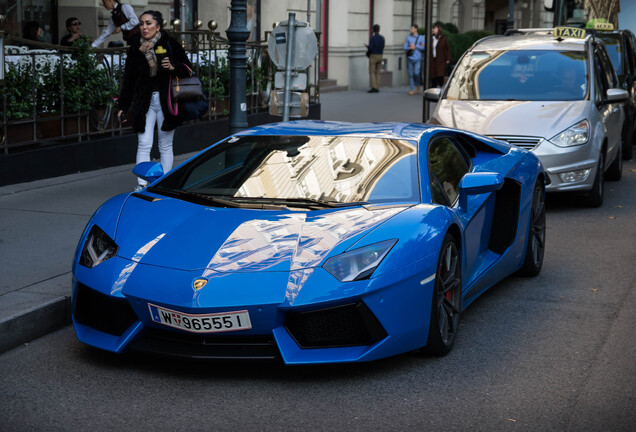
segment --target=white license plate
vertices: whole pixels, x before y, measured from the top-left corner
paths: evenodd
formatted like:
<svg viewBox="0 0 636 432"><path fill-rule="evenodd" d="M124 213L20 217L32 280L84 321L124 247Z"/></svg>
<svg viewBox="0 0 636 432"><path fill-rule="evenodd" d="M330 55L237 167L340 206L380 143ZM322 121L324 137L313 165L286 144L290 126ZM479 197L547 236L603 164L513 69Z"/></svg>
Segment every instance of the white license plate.
<svg viewBox="0 0 636 432"><path fill-rule="evenodd" d="M248 311L246 310L208 314L188 314L160 307L152 304L148 304L151 318L155 322L183 330L196 333L209 333L233 331L251 329L252 327Z"/></svg>

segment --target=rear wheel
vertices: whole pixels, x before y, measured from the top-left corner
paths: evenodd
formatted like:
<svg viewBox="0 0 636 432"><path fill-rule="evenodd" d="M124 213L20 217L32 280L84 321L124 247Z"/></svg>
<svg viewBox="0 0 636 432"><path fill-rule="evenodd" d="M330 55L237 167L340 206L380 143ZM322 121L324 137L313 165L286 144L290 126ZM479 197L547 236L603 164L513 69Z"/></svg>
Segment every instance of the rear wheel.
<svg viewBox="0 0 636 432"><path fill-rule="evenodd" d="M542 180L538 180L534 187L531 215L529 224L526 254L523 266L519 273L521 276L535 276L539 274L542 266L545 248L546 220L545 197L545 189Z"/></svg>
<svg viewBox="0 0 636 432"><path fill-rule="evenodd" d="M433 294L428 341L426 349L429 354L440 356L447 354L453 347L459 327L461 308L461 290L462 284L460 259L456 242L452 234L447 233L443 242L438 261L436 273L435 286Z"/></svg>
<svg viewBox="0 0 636 432"><path fill-rule="evenodd" d="M602 205L604 197L604 156L602 152L599 156L599 161L594 181L591 189L586 196L583 197L583 203L590 207L599 207Z"/></svg>

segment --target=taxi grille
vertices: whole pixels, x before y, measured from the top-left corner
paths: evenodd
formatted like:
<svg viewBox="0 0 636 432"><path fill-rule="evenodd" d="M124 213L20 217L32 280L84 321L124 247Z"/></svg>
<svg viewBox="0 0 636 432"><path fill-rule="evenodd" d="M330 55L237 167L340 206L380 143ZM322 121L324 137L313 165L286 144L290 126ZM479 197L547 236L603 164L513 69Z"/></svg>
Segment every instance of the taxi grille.
<svg viewBox="0 0 636 432"><path fill-rule="evenodd" d="M531 150L536 147L541 140L541 137L521 136L503 136L499 135L490 137L500 140L505 141L512 145L528 150Z"/></svg>

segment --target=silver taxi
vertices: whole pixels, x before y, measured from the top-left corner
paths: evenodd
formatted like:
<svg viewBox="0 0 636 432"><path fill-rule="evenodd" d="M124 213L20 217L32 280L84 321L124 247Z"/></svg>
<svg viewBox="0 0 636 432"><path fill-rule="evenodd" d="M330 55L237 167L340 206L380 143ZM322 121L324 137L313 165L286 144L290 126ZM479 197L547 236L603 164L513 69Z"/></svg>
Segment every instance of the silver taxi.
<svg viewBox="0 0 636 432"><path fill-rule="evenodd" d="M475 43L461 58L444 89L428 89L425 93L426 99L438 102L429 122L468 130L500 139L532 151L539 157L549 175L550 183L546 188L547 192L576 192L582 194L587 205L595 207L602 205L604 194L604 179L619 180L622 174L622 131L624 119L622 104L629 96L625 90L618 88L618 81L603 42L581 29L556 28L518 31L510 35L487 37Z"/></svg>

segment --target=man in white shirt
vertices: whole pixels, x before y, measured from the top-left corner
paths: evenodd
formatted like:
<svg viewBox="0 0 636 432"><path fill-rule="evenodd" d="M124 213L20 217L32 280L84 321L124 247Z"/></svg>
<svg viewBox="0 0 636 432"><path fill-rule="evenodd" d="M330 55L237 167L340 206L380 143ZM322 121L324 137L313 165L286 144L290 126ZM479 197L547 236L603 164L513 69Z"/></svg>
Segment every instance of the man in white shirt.
<svg viewBox="0 0 636 432"><path fill-rule="evenodd" d="M118 1L120 0L102 0L104 7L111 12L112 15L107 27L92 44L93 49L99 47L111 34L121 32L125 41L130 45L130 40L136 36L139 36L139 21L132 7L128 4L123 4Z"/></svg>

